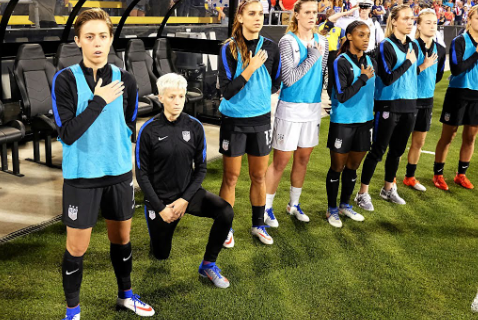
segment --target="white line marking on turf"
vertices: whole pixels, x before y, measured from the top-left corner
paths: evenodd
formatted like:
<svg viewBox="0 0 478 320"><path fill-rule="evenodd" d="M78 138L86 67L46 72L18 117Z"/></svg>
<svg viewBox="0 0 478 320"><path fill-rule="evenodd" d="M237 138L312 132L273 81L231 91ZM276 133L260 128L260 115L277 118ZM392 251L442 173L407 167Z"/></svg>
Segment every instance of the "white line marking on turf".
<svg viewBox="0 0 478 320"><path fill-rule="evenodd" d="M435 152L428 151L422 150L421 153L423 153L435 155Z"/></svg>

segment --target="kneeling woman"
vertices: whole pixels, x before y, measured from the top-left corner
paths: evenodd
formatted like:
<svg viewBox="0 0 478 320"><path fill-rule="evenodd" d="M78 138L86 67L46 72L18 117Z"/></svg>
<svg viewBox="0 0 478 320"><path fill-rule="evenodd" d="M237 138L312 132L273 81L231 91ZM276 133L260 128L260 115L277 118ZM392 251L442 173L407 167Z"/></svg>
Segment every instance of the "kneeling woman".
<svg viewBox="0 0 478 320"><path fill-rule="evenodd" d="M374 99L376 62L369 56L363 53L367 49L370 39L370 29L363 21L354 21L346 28L346 40L340 49L338 58L334 61L334 68L330 78L333 84L331 119L327 145L330 150L331 166L327 174L326 183L328 202L327 219L332 226L340 228L342 223L339 217L339 213L343 214L356 221L363 221L364 217L353 210L349 202L354 189L357 176L356 171L371 145L373 122L373 111ZM342 173L342 190L339 208L336 203L341 173Z"/></svg>
<svg viewBox="0 0 478 320"><path fill-rule="evenodd" d="M186 212L195 216L213 218L214 222L211 229L204 259L199 268L199 274L204 277L208 277L217 287L224 288L230 287L228 280L220 274L220 269L216 266L215 262L233 222L233 208L224 200L200 187L206 175L206 139L204 130L201 123L196 119L182 112L184 106L187 82L182 76L170 73L160 77L157 83L160 100L164 107L164 112L147 121L142 127L138 135L136 147L136 179L144 193L145 203L145 213L151 240L151 247L153 255L158 259L166 259L170 255L173 234L178 222Z"/></svg>

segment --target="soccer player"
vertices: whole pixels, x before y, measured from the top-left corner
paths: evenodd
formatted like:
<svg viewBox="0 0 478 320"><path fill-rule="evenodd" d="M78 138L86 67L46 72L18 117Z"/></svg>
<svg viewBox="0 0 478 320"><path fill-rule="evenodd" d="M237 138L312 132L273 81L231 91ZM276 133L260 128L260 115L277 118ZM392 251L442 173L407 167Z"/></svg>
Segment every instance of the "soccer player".
<svg viewBox="0 0 478 320"><path fill-rule="evenodd" d="M448 190L448 186L443 176L444 167L449 147L456 134L459 126L463 125L462 142L458 167L458 171L454 179L455 183L467 189L475 188L465 175L470 163L471 158L473 154L475 139L478 132L478 43L478 6L475 6L470 9L465 32L454 39L450 47L450 68L452 73L447 91L445 97L443 108L440 120L443 124L442 133L436 147L433 182L436 187L443 190Z"/></svg>
<svg viewBox="0 0 478 320"><path fill-rule="evenodd" d="M339 228L343 226L339 216L339 212L355 221L363 221L365 217L354 211L349 201L352 194L357 176L356 172L371 144L373 123L373 103L374 99L376 62L369 56L364 54L369 45L371 30L364 21L354 21L346 27L346 41L342 44L338 57L334 63L334 69L329 78L333 85L331 118L327 145L330 150L331 164L326 179L326 185L328 201L327 220L333 226ZM342 174L342 188L339 208L336 203L339 187L339 181Z"/></svg>
<svg viewBox="0 0 478 320"><path fill-rule="evenodd" d="M317 11L317 4L315 0L300 0L295 3L292 17L285 34L281 39L279 44L282 66L281 72L283 84L276 111L272 139L272 146L274 150L273 161L266 172L266 217L265 223L272 227L278 227L278 222L274 215L272 206L274 197L284 170L293 154L293 163L291 175L290 200L286 210L290 215L294 215L299 221L309 222L309 217L300 209L299 200L303 185L311 152L318 142L321 114L321 99L323 79L323 72L327 65L328 44L326 38L318 34L316 29Z"/></svg>
<svg viewBox="0 0 478 320"><path fill-rule="evenodd" d="M420 48L417 60L417 65L419 65L418 86L418 93L417 106L418 110L410 148L408 155L408 162L406 171L406 175L403 181L404 184L420 191L426 191L426 189L415 177L415 173L420 156L421 151L431 124L435 84L441 80L443 75L446 58L446 49L438 43L434 41L437 30L437 17L434 9L425 9L420 11L417 20L417 30L415 34L416 39L415 42Z"/></svg>
<svg viewBox="0 0 478 320"><path fill-rule="evenodd" d="M221 92L223 96L219 109L223 116L221 120L220 135L220 151L223 155L223 179L219 195L233 206L235 201L235 188L240 173L243 154L248 153L249 175L251 180L250 195L250 200L252 207L252 235L258 237L262 243L269 245L273 243L273 239L267 232L264 225L264 220L266 193L265 175L267 168L272 139L271 120L271 94L278 91L281 83L280 70L280 55L277 45L272 41L260 35L264 20L262 3L257 0L248 0L241 3L238 8L233 24L232 37L225 42L219 53L219 83ZM231 247L233 238L232 229L224 245Z"/></svg>
<svg viewBox="0 0 478 320"><path fill-rule="evenodd" d="M413 130L416 114L417 84L417 73L416 58L419 48L407 35L411 31L414 21L413 11L406 5L398 5L393 8L387 21L385 36L388 37L379 45L379 53L377 58L378 68L375 92L375 115L373 144L364 162L361 178L361 187L355 198L359 207L372 212L374 209L368 189L377 164L381 161L385 151L389 148L385 165L385 177L384 186L379 194L382 198L394 203L401 204L407 203L398 195L396 185L394 181L401 157L405 150L408 139Z"/></svg>
<svg viewBox="0 0 478 320"><path fill-rule="evenodd" d="M231 206L218 196L204 190L201 185L206 175L206 138L202 125L197 119L182 112L184 107L187 84L186 78L171 72L159 78L157 83L160 100L164 108L163 112L146 122L140 130L136 146L136 157L135 166L136 178L145 196L145 214L151 241L152 254L158 259L167 259L170 253L174 231L180 220L186 212L192 215L214 219L204 257L199 269L199 274L210 279L218 288L229 288L229 281L221 275L220 269L214 264L231 227L234 213Z"/></svg>
<svg viewBox="0 0 478 320"><path fill-rule="evenodd" d="M131 219L135 209L131 158L132 154L131 135L135 126L137 107L137 86L133 76L125 71L107 63L108 55L113 39L113 25L108 15L102 9L89 9L80 14L75 23L75 41L82 51L83 59L80 63L59 71L54 77L52 88L53 110L60 139L63 145L63 213L62 220L67 227L66 250L64 254L62 270L63 285L67 303L66 320L80 320L79 296L83 272L83 257L89 245L92 227L96 224L99 208L106 221L110 245L110 256L117 280L118 288L117 306L129 309L141 316L154 316L154 309L143 302L132 292L130 275L132 268L132 252L130 240Z"/></svg>

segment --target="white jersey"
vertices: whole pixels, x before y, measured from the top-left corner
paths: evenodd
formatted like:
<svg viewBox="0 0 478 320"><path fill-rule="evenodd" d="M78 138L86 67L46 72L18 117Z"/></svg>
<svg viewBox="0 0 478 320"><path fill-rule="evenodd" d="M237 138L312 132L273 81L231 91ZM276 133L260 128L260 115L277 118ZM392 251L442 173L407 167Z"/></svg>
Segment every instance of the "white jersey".
<svg viewBox="0 0 478 320"><path fill-rule="evenodd" d="M352 22L357 20L365 22L369 27L371 33L370 35L370 39L368 48L366 52L372 51L380 42L384 40L384 34L381 26L379 22L377 21L374 22L371 18L364 20L359 17L346 17L339 18L335 25L346 31L347 26Z"/></svg>

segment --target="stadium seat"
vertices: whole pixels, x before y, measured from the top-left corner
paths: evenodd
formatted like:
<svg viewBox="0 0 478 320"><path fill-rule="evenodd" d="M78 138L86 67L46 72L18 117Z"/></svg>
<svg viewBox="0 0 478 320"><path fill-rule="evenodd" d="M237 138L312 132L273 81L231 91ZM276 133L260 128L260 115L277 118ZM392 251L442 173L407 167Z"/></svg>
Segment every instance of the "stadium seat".
<svg viewBox="0 0 478 320"><path fill-rule="evenodd" d="M153 111L157 113L161 111L162 107L157 97L157 88L156 84L157 78L153 73L153 61L150 55L146 52L143 41L139 39L131 39L127 44L125 52L125 61L126 69L134 75L138 86L138 115L142 115L150 113Z"/></svg>
<svg viewBox="0 0 478 320"><path fill-rule="evenodd" d="M21 112L19 104L15 103L3 104L0 100L0 137L1 171L21 177L23 176L20 172L18 143L25 135L25 127L21 121L17 120ZM7 145L12 144L12 157L13 171L8 170L7 153Z"/></svg>
<svg viewBox="0 0 478 320"><path fill-rule="evenodd" d="M55 67L47 61L42 48L39 44L22 44L19 48L16 56L13 73L16 86L19 96L16 100L20 100L23 114L27 123L31 125L31 129L33 133L34 156L33 161L37 163L46 165L50 167L61 168L52 164L51 141L52 134L56 134L56 128L52 108L52 101L51 94L52 80L56 71ZM40 162L40 138L45 137L45 162Z"/></svg>
<svg viewBox="0 0 478 320"><path fill-rule="evenodd" d="M171 48L167 39L165 38L160 38L155 41L153 50L154 68L155 73L159 76L172 72L179 73L175 66L172 62L171 55ZM198 82L199 81L192 82L188 80L188 90L186 96L186 103L192 103L192 115L197 117L197 103L203 100L203 94L201 89L197 87L197 86L202 87L202 80ZM199 72L203 74L205 70L203 65L199 64L195 64L194 72ZM196 82L196 86L190 85Z"/></svg>
<svg viewBox="0 0 478 320"><path fill-rule="evenodd" d="M113 64L120 68L124 68L124 63L122 59L118 56L113 46L111 46L110 51L108 57L108 63Z"/></svg>
<svg viewBox="0 0 478 320"><path fill-rule="evenodd" d="M65 68L79 63L82 59L82 54L80 49L74 41L70 43L61 43L58 48L56 54L54 58L54 64L57 68L57 70L61 70Z"/></svg>

